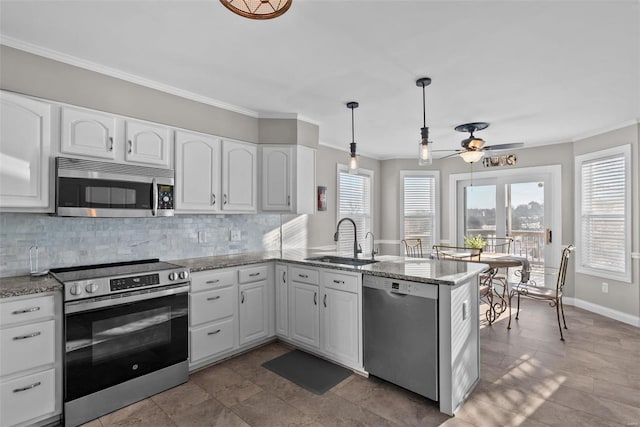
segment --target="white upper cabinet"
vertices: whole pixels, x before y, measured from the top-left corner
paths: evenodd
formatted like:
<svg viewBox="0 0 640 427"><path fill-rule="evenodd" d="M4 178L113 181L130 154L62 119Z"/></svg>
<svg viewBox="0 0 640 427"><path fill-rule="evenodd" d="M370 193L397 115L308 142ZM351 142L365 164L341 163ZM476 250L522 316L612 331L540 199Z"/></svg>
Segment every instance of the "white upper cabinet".
<svg viewBox="0 0 640 427"><path fill-rule="evenodd" d="M15 94L2 91L0 97L0 208L40 208L44 210L49 207L49 165L49 158L52 140L52 105Z"/></svg>
<svg viewBox="0 0 640 427"><path fill-rule="evenodd" d="M266 211L275 211L297 213L315 213L315 150L304 146L262 146L262 187L261 210Z"/></svg>
<svg viewBox="0 0 640 427"><path fill-rule="evenodd" d="M217 212L222 204L222 198L220 192L220 150L221 142L217 137L185 131L176 131L176 180L175 191L176 211Z"/></svg>
<svg viewBox="0 0 640 427"><path fill-rule="evenodd" d="M115 116L109 114L96 111L72 108L70 107L61 107L61 152L63 153L95 157L105 159L116 160L116 124L117 120Z"/></svg>
<svg viewBox="0 0 640 427"><path fill-rule="evenodd" d="M255 144L226 140L222 141L222 180L223 202L222 209L226 211L245 212L256 212L257 198L257 148Z"/></svg>
<svg viewBox="0 0 640 427"><path fill-rule="evenodd" d="M125 160L131 162L137 162L152 165L156 165L167 168L170 167L170 150L171 132L168 127L146 122L133 120L125 120L125 137L126 143Z"/></svg>

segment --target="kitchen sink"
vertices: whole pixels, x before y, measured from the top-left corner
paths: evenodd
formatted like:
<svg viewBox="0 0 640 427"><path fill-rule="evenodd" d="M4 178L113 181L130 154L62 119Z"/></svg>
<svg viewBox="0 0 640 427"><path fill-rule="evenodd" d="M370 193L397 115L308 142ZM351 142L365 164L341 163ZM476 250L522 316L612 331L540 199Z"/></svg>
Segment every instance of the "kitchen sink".
<svg viewBox="0 0 640 427"><path fill-rule="evenodd" d="M378 262L377 260L365 259L335 256L326 255L324 256L319 256L307 258L305 260L322 262L338 264L345 264L355 266L359 266L366 265Z"/></svg>

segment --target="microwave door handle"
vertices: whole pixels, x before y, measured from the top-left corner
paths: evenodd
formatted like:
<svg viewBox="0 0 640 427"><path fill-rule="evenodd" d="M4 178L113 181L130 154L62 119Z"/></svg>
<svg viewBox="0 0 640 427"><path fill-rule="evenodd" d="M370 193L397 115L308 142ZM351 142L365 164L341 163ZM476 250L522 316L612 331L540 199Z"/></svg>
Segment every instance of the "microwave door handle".
<svg viewBox="0 0 640 427"><path fill-rule="evenodd" d="M158 199L159 196L158 193L157 181L155 177L152 180L152 187L153 200L152 215L155 216L157 215Z"/></svg>

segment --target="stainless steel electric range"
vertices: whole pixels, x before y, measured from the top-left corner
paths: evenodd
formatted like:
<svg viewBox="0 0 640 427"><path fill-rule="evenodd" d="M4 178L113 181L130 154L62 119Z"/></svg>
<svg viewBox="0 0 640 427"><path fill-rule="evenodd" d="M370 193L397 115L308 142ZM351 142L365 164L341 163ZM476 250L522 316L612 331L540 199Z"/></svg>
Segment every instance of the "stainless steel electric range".
<svg viewBox="0 0 640 427"><path fill-rule="evenodd" d="M64 328L65 344L64 371L64 410L65 426L75 426L187 381L188 377L188 295L190 280L188 269L156 259L58 269L50 271L64 286Z"/></svg>

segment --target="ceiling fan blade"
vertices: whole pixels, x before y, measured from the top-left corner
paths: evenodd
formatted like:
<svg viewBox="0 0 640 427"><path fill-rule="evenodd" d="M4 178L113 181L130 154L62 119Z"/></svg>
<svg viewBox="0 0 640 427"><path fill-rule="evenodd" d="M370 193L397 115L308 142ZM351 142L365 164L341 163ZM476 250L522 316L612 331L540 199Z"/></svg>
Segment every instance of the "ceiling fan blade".
<svg viewBox="0 0 640 427"><path fill-rule="evenodd" d="M432 152L454 152L452 151L460 152L461 150L448 149L445 149L441 150L432 150Z"/></svg>
<svg viewBox="0 0 640 427"><path fill-rule="evenodd" d="M458 152L453 153L440 158L438 160L449 158L460 154L459 150Z"/></svg>
<svg viewBox="0 0 640 427"><path fill-rule="evenodd" d="M489 146L482 148L483 151L490 151L505 150L519 148L525 145L521 142L519 143L515 143L501 144Z"/></svg>

